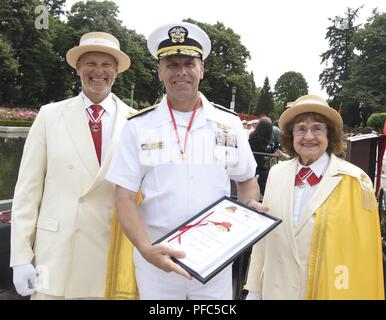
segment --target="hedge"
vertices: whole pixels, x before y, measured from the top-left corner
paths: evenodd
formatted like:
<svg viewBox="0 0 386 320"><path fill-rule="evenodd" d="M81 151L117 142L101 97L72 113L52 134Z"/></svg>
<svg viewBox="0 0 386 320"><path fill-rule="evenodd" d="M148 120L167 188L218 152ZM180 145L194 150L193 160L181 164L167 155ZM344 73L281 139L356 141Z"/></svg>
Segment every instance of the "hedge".
<svg viewBox="0 0 386 320"><path fill-rule="evenodd" d="M0 126L17 127L31 127L32 123L33 125L33 120L0 120Z"/></svg>
<svg viewBox="0 0 386 320"><path fill-rule="evenodd" d="M386 113L374 113L368 118L367 125L373 128L378 131L382 131L384 126L384 122L386 121Z"/></svg>

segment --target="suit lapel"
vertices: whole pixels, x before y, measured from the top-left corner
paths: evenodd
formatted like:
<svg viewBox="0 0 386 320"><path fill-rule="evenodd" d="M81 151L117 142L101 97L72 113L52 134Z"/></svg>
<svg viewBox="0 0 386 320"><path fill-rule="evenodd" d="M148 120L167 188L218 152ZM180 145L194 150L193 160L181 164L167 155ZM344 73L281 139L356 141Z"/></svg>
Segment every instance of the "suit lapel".
<svg viewBox="0 0 386 320"><path fill-rule="evenodd" d="M342 178L338 171L336 156L331 155L330 163L323 177L305 210L302 215L298 224L295 231L295 234L298 234L299 232L306 223L327 198L339 183Z"/></svg>
<svg viewBox="0 0 386 320"><path fill-rule="evenodd" d="M88 124L86 113L83 107L83 100L81 95L79 95L70 102L67 107L63 108L63 115L65 124L69 135L78 153L79 157L93 180L99 171L99 166L92 138Z"/></svg>
<svg viewBox="0 0 386 320"><path fill-rule="evenodd" d="M94 181L90 186L90 187L84 194L88 193L95 189L101 182L103 182L109 168L113 153L117 145L121 131L126 122L129 115L129 111L126 105L119 100L114 94L113 99L116 103L116 110L113 128L112 138L109 145L109 148L102 162L100 169L97 174Z"/></svg>
<svg viewBox="0 0 386 320"><path fill-rule="evenodd" d="M299 263L298 255L295 236L295 231L293 225L293 211L294 187L297 164L297 159L293 159L288 165L288 169L286 175L280 177L280 181L278 181L278 185L287 186L292 186L289 188L290 192L288 193L283 192L281 196L281 201L283 205L291 209L285 210L285 214L283 217L283 222L285 229L289 245L292 251L295 260ZM286 186L284 189L289 190Z"/></svg>

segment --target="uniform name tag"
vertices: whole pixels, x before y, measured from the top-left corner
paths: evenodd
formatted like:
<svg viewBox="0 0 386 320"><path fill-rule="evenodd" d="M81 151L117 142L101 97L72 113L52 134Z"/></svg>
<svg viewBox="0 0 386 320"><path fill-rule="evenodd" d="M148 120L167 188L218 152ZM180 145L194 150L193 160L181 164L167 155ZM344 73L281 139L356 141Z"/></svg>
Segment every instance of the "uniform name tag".
<svg viewBox="0 0 386 320"><path fill-rule="evenodd" d="M164 144L161 140L160 142L158 142L142 144L141 147L142 150L151 150L162 149L164 148Z"/></svg>

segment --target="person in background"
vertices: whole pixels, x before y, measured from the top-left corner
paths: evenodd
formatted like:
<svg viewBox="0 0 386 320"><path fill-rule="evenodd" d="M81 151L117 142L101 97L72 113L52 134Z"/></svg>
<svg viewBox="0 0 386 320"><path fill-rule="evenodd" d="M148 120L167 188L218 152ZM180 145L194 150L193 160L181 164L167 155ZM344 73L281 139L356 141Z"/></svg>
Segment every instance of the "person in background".
<svg viewBox="0 0 386 320"><path fill-rule="evenodd" d="M276 119L272 124L273 128L273 132L272 141L271 143L273 147L273 150L277 151L280 147L279 137L280 135L280 130L278 126L278 122Z"/></svg>
<svg viewBox="0 0 386 320"><path fill-rule="evenodd" d="M284 221L265 238L253 247L246 287L249 291L247 299L384 299L384 289L380 224L376 201L371 180L360 168L337 157L343 147L343 122L339 113L329 106L325 100L317 96L308 95L297 98L292 107L283 112L279 120L281 132L280 140L284 149L293 159L279 163L271 168L268 178L264 196L263 205L269 208L269 213Z"/></svg>
<svg viewBox="0 0 386 320"><path fill-rule="evenodd" d="M257 163L256 174L261 193L264 194L266 182L270 168L270 158L266 155L267 153L272 154L274 153L270 146L272 139L273 131L272 124L270 119L266 117L262 117L257 124L255 130L250 134L249 139L249 143L255 159Z"/></svg>
<svg viewBox="0 0 386 320"><path fill-rule="evenodd" d="M105 292L107 263L110 238L110 227L114 207L115 185L104 179L122 128L126 122L128 116L136 111L126 105L112 93L111 89L118 74L128 69L130 65L130 59L120 48L119 41L112 35L102 32L90 32L81 37L79 45L69 50L66 56L67 62L75 69L81 80L82 91L78 96L62 101L42 106L29 132L25 145L14 195L12 210L11 239L11 258L10 265L13 269L13 279L16 290L22 296L32 295L30 299L103 299Z"/></svg>

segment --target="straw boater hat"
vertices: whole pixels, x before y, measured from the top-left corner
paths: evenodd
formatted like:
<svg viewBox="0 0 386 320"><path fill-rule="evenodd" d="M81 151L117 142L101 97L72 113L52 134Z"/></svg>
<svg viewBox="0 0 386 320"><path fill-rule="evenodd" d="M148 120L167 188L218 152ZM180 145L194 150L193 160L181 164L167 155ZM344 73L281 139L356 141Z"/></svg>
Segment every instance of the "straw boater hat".
<svg viewBox="0 0 386 320"><path fill-rule="evenodd" d="M125 53L120 50L120 45L118 39L110 34L103 32L90 32L83 35L80 40L79 45L71 49L67 52L66 57L68 64L76 70L76 65L80 57L84 54L88 52L101 52L109 54L113 56L116 60L118 64L118 73L122 72L126 70L130 67L131 62L129 57Z"/></svg>
<svg viewBox="0 0 386 320"><path fill-rule="evenodd" d="M158 28L149 35L147 45L150 52L157 60L172 55L180 55L191 56L201 58L201 60L205 60L209 54L211 49L211 42L207 34L198 26L187 22L178 22L174 23L169 23Z"/></svg>
<svg viewBox="0 0 386 320"><path fill-rule="evenodd" d="M291 107L285 110L282 114L279 119L279 127L282 131L286 127L288 123L292 121L297 115L304 113L311 113L309 112L317 113L322 115L331 121L337 128L342 129L343 127L343 121L339 113L328 105L326 101L318 96L312 95L305 95L300 97L293 103Z"/></svg>

